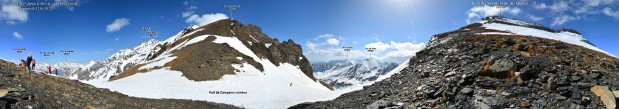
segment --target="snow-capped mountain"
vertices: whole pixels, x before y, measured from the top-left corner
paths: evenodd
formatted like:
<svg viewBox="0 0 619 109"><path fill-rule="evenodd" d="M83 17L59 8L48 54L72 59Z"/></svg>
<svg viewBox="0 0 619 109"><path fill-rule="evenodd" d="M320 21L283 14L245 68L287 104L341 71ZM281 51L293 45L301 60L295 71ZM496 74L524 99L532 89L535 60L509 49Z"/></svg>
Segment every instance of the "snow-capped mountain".
<svg viewBox="0 0 619 109"><path fill-rule="evenodd" d="M344 92L332 91L319 82L315 80L309 62L302 54L300 45L291 40L281 42L262 33L260 28L254 25L244 25L234 20L224 19L202 26L192 26L163 41L157 41L153 40L145 42L131 49L124 49L102 61L94 61L86 65L76 73L78 80L101 88L105 88L132 96L150 98L166 98L204 100L229 104L250 108L283 108L303 102L327 100L338 96Z"/></svg>
<svg viewBox="0 0 619 109"><path fill-rule="evenodd" d="M334 60L327 62L322 62L312 63L316 78L324 82L328 83L338 90L345 89L357 89L360 87L371 84L375 81L380 77L389 75L387 74L401 64L399 63L386 62L382 62L379 60L373 59L371 60L352 60L348 61L344 60Z"/></svg>
<svg viewBox="0 0 619 109"><path fill-rule="evenodd" d="M149 40L144 42L133 48L129 49L123 49L109 57L108 59L100 61L92 61L87 64L82 68L70 75L69 76L76 79L81 80L95 80L99 79L106 80L110 78L113 75L119 74L129 67L130 67L139 63L145 62L147 59L149 54L152 54L159 43L159 41L153 40Z"/></svg>
<svg viewBox="0 0 619 109"><path fill-rule="evenodd" d="M52 73L56 74L56 70L59 76L70 76L70 74L78 70L84 66L84 65L78 63L64 62L59 62L54 64L40 63L36 64L34 71L39 72L48 72L48 66L51 66L52 70Z"/></svg>

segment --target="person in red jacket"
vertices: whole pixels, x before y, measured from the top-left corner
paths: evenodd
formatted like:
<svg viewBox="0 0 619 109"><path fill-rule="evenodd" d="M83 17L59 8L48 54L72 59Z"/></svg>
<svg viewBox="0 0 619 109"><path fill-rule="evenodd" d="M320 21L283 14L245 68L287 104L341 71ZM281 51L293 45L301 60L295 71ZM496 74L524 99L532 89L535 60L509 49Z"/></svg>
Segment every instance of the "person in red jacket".
<svg viewBox="0 0 619 109"><path fill-rule="evenodd" d="M36 61L34 58L32 61L32 68L30 69L35 69Z"/></svg>
<svg viewBox="0 0 619 109"><path fill-rule="evenodd" d="M53 73L51 71L52 67L50 66L48 66L48 72L49 70L48 74L49 74Z"/></svg>

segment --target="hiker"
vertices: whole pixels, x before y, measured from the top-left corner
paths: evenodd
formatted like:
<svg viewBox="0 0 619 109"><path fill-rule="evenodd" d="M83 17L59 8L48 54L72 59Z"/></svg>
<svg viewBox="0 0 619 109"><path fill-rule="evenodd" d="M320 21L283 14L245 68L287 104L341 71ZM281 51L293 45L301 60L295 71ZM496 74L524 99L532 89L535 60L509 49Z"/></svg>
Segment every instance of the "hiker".
<svg viewBox="0 0 619 109"><path fill-rule="evenodd" d="M51 74L52 72L51 71L52 67L50 66L48 66L48 70L49 72L47 73Z"/></svg>
<svg viewBox="0 0 619 109"><path fill-rule="evenodd" d="M26 64L27 62L28 71L31 71L32 69L30 65L31 65L32 61L33 60L32 55L30 55L27 57Z"/></svg>
<svg viewBox="0 0 619 109"><path fill-rule="evenodd" d="M35 69L36 61L34 58L32 61L32 69Z"/></svg>
<svg viewBox="0 0 619 109"><path fill-rule="evenodd" d="M22 59L21 60L20 66L25 67L26 65L26 61Z"/></svg>
<svg viewBox="0 0 619 109"><path fill-rule="evenodd" d="M58 75L58 71L56 67L55 70L55 74Z"/></svg>

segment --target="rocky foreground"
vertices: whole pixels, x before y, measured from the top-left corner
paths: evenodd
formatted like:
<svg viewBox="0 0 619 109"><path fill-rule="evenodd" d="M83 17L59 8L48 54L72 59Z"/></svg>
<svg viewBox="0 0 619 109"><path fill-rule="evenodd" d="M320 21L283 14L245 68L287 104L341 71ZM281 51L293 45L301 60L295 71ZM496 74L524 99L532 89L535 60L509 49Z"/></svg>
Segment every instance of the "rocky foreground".
<svg viewBox="0 0 619 109"><path fill-rule="evenodd" d="M35 72L28 72L23 68L18 67L14 64L0 59L0 97L0 106L3 108L15 108L22 109L37 108L52 109L57 108L78 109L83 108L94 109L105 108L103 109L114 108L121 108L125 109L132 108L178 108L182 109L199 108L239 108L230 105L201 101L170 99L152 99L132 97L106 89L96 88L91 85L85 84L78 81L52 76L40 74L36 74Z"/></svg>
<svg viewBox="0 0 619 109"><path fill-rule="evenodd" d="M300 104L290 108L306 108L310 109L323 108L438 108L457 109L466 109L479 108L483 109L508 108L524 108L553 109L559 108L594 109L604 108L615 109L617 104L616 100L619 95L619 60L606 54L579 46L553 40L521 35L486 35L478 33L492 31L474 25L458 30L436 35L426 48L418 53L410 60L409 67L405 68L398 74L394 74L389 78L366 87L362 90L344 94L334 100Z"/></svg>

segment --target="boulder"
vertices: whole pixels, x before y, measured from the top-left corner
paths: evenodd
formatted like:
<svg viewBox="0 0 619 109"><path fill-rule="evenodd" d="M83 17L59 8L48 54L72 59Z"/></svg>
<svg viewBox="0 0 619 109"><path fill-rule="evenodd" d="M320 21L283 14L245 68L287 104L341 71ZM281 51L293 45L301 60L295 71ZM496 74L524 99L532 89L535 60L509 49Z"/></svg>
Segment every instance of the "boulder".
<svg viewBox="0 0 619 109"><path fill-rule="evenodd" d="M619 90L614 90L616 91L612 91L612 92L615 97L615 98L619 98Z"/></svg>
<svg viewBox="0 0 619 109"><path fill-rule="evenodd" d="M598 96L602 99L601 100L606 107L608 109L614 109L616 108L616 104L615 97L612 92L608 89L608 86L604 86L594 85L596 86L591 87L591 91L597 96Z"/></svg>
<svg viewBox="0 0 619 109"><path fill-rule="evenodd" d="M463 88L460 92L463 94L470 94L473 90L470 88Z"/></svg>
<svg viewBox="0 0 619 109"><path fill-rule="evenodd" d="M515 64L513 61L506 59L500 59L496 61L493 64L488 67L482 68L483 69L488 68L486 71L480 72L480 75L484 76L488 76L496 78L504 79L505 78L510 78L515 76ZM483 64L487 64L489 63L485 63Z"/></svg>
<svg viewBox="0 0 619 109"><path fill-rule="evenodd" d="M386 107L388 102L384 100L380 100L376 101L369 105L368 106L367 108L370 109L381 109Z"/></svg>
<svg viewBox="0 0 619 109"><path fill-rule="evenodd" d="M0 89L0 97L3 97L8 94L9 90L5 89Z"/></svg>

